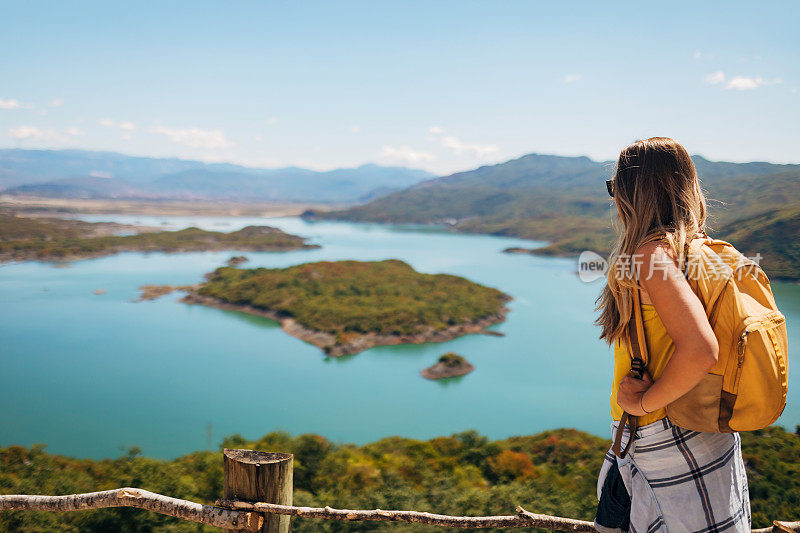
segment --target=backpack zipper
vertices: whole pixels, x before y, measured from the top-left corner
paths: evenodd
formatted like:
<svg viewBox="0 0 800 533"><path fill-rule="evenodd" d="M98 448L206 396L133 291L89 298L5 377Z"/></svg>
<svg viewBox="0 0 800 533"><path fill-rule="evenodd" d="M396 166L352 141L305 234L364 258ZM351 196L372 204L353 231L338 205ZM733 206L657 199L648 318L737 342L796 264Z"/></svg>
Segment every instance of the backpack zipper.
<svg viewBox="0 0 800 533"><path fill-rule="evenodd" d="M738 388L743 366L745 348L748 334L749 336L749 332L746 328L738 339L737 356L737 367L733 385L733 392L738 394Z"/></svg>
<svg viewBox="0 0 800 533"><path fill-rule="evenodd" d="M745 330L741 335L739 339L738 344L739 365L741 368L743 359L744 348L749 331Z"/></svg>

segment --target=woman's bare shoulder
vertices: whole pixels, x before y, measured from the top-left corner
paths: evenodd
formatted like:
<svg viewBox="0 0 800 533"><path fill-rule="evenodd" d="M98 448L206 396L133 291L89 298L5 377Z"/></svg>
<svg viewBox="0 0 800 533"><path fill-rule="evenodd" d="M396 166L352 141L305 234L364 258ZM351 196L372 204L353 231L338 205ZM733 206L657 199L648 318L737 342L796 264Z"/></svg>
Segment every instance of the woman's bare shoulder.
<svg viewBox="0 0 800 533"><path fill-rule="evenodd" d="M661 241L650 241L639 246L636 251L635 254L644 259L661 259L668 258L675 262L675 255L672 249L667 242Z"/></svg>
<svg viewBox="0 0 800 533"><path fill-rule="evenodd" d="M647 291L646 286L653 276L659 275L665 277L679 273L678 264L672 249L666 242L660 241L650 241L638 247L635 253L634 261L637 267L638 276L638 284L641 291L642 304L652 305L652 301Z"/></svg>

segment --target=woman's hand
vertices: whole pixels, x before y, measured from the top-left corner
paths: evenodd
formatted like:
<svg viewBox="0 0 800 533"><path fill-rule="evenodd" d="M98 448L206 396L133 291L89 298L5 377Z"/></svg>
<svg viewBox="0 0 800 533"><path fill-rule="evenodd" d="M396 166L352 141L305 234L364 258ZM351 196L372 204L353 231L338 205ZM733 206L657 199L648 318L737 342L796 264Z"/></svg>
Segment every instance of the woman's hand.
<svg viewBox="0 0 800 533"><path fill-rule="evenodd" d="M628 376L624 377L620 384L617 395L617 402L628 414L636 416L642 416L657 409L648 405L643 406L650 410L646 412L642 409L642 398L644 394L653 384L653 380L649 373L645 370L641 380Z"/></svg>

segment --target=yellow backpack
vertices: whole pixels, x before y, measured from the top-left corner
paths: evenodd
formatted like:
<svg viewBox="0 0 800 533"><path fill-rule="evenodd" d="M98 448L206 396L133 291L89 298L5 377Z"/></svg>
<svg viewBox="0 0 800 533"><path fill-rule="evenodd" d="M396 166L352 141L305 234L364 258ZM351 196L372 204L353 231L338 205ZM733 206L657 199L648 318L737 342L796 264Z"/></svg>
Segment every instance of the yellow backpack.
<svg viewBox="0 0 800 533"><path fill-rule="evenodd" d="M693 239L688 247L685 275L692 288L703 304L719 345L718 361L701 382L686 394L666 407L668 418L678 426L695 431L718 432L751 431L769 426L780 416L786 404L788 348L785 318L778 310L766 275L756 262L746 257L727 242L706 237ZM636 318L641 324L641 310L637 309Z"/></svg>

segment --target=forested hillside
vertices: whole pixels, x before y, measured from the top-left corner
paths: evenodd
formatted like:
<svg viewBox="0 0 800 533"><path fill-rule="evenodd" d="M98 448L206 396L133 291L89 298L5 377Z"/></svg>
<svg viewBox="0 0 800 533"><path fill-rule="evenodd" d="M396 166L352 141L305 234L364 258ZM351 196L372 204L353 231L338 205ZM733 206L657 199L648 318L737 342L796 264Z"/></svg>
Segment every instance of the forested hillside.
<svg viewBox="0 0 800 533"><path fill-rule="evenodd" d="M719 237L735 244L740 251L750 258L761 254L760 264L773 278L800 279L798 268L800 264L800 207L772 210L762 214L740 220L721 228L718 233Z"/></svg>
<svg viewBox="0 0 800 533"><path fill-rule="evenodd" d="M603 253L608 251L614 237L612 222L614 212L603 182L613 174L613 163L593 161L585 157L564 157L530 154L515 160L430 180L349 209L325 213L311 212L306 216L348 220L405 223L448 223L458 231L504 235L551 241L551 245L535 252L546 255L572 255L588 249ZM769 211L800 207L800 165L780 165L759 162L749 163L712 162L695 155L694 160L709 201L709 232L715 236L733 235L739 219L748 227L750 218ZM783 248L776 248L773 241L759 243L768 274L789 279L800 279L800 261Z"/></svg>
<svg viewBox="0 0 800 533"><path fill-rule="evenodd" d="M294 437L275 431L254 442L235 435L225 440L223 446L294 453L294 505L419 510L455 515L483 515L512 514L518 504L534 512L591 520L596 506L595 481L609 441L574 430L563 429L493 441L473 431L423 441L392 436L366 445L336 444L320 436L308 434ZM222 454L218 452L195 452L167 462L141 457L137 448L114 460L73 459L47 453L43 446L21 447L0 448L0 493L67 494L134 486L179 498L212 503L222 495ZM765 527L776 519L800 519L800 437L775 426L767 430L741 434L750 487L754 527ZM66 513L28 512L0 512L0 530L11 532L180 532L217 530L144 511L129 508ZM394 531L399 532L449 530L430 526L373 522L343 522L293 518L294 532Z"/></svg>

